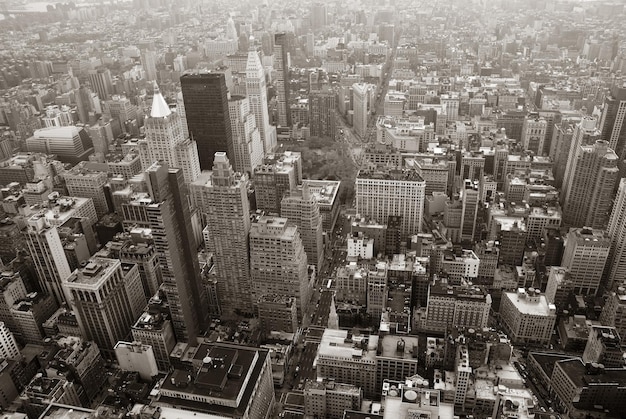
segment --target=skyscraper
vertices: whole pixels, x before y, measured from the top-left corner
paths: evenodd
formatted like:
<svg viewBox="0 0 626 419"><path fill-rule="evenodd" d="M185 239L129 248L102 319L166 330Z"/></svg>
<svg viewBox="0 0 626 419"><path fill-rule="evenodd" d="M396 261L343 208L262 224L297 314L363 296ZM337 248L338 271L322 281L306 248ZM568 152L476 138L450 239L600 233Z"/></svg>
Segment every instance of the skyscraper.
<svg viewBox="0 0 626 419"><path fill-rule="evenodd" d="M275 34L274 41L274 67L277 75L276 84L278 108L278 125L285 127L291 126L289 76L289 58L288 37L285 32Z"/></svg>
<svg viewBox="0 0 626 419"><path fill-rule="evenodd" d="M621 179L617 195L615 199L607 230L608 235L611 239L612 246L609 260L610 266L607 288L612 290L614 283L622 287L626 282L626 178Z"/></svg>
<svg viewBox="0 0 626 419"><path fill-rule="evenodd" d="M71 273L70 267L66 256L56 227L51 226L43 214L36 214L27 220L27 226L25 231L27 240L28 248L32 256L41 290L48 294L53 296L59 304L67 301L62 288L62 283L66 281Z"/></svg>
<svg viewBox="0 0 626 419"><path fill-rule="evenodd" d="M464 188L461 191L462 210L461 223L461 240L473 241L476 230L476 224L478 209L479 199L478 182L466 179Z"/></svg>
<svg viewBox="0 0 626 419"><path fill-rule="evenodd" d="M270 125L269 118L267 96L267 90L265 78L265 73L254 44L254 40L251 36L250 41L250 48L247 59L246 68L246 93L248 97L250 106L250 110L254 115L263 147L264 153L269 153L273 152L277 145L276 128Z"/></svg>
<svg viewBox="0 0 626 419"><path fill-rule="evenodd" d="M150 81L154 81L157 79L156 56L155 51L147 50L141 56L141 63L145 73L146 80Z"/></svg>
<svg viewBox="0 0 626 419"><path fill-rule="evenodd" d="M572 174L568 183L564 184L565 193L563 219L565 224L578 227L586 226L598 229L606 228L608 222L613 196L613 191L617 181L619 170L617 166L618 157L614 151L608 147L608 142L600 140L589 146L580 146L573 162Z"/></svg>
<svg viewBox="0 0 626 419"><path fill-rule="evenodd" d="M400 231L403 239L420 232L423 215L423 211L425 196L425 183L415 168L398 170L380 167L374 170L362 170L357 174L356 183L356 199L357 213L383 223L387 222L389 216L397 216L401 217Z"/></svg>
<svg viewBox="0 0 626 419"><path fill-rule="evenodd" d="M207 323L208 309L206 294L202 285L195 241L192 229L190 211L187 198L187 189L184 183L182 169L169 169L167 163L155 163L144 172L145 189L149 192L136 194L130 202L122 205L122 213L127 227L137 226L150 229L161 263L163 286L169 304L173 328L178 341L184 341L195 344L197 336L204 331Z"/></svg>
<svg viewBox="0 0 626 419"><path fill-rule="evenodd" d="M322 3L314 3L311 7L311 28L315 31L322 29L326 26L327 20L327 14L326 5Z"/></svg>
<svg viewBox="0 0 626 419"><path fill-rule="evenodd" d="M614 86L611 90L610 95L605 97L603 109L599 124L599 128L602 134L602 139L608 142L610 148L614 150L622 159L626 140L626 124L624 123L626 118L626 86L622 86Z"/></svg>
<svg viewBox="0 0 626 419"><path fill-rule="evenodd" d="M323 233L322 220L317 201L309 189L308 185L303 185L302 187L291 191L282 198L280 216L286 218L291 222L297 225L300 232L301 237L307 257L308 263L317 267L318 272L323 261Z"/></svg>
<svg viewBox="0 0 626 419"><path fill-rule="evenodd" d="M88 79L91 85L91 89L96 92L101 100L107 100L113 92L113 88L110 70L104 68L94 70L90 70L88 74Z"/></svg>
<svg viewBox="0 0 626 419"><path fill-rule="evenodd" d="M234 150L233 167L238 172L252 174L255 168L262 163L264 151L259 131L256 122L255 116L250 112L249 99L243 96L232 96L229 102L229 111L231 123L231 128L233 136L233 146Z"/></svg>
<svg viewBox="0 0 626 419"><path fill-rule="evenodd" d="M307 264L307 258L297 226L288 222L287 218L261 216L252 224L250 232L250 261L251 279L254 286L254 294L257 301L262 295L273 294L296 298L299 318L302 319L311 296L312 290L312 284L309 280Z"/></svg>
<svg viewBox="0 0 626 419"><path fill-rule="evenodd" d="M335 93L331 90L316 90L310 92L309 99L309 110L310 132L311 136L316 137L334 138L336 129L336 98Z"/></svg>
<svg viewBox="0 0 626 419"><path fill-rule="evenodd" d="M140 141L140 157L145 170L155 162L160 161L166 162L171 167L182 168L184 179L187 184L195 180L201 172L198 153L197 142L185 137L180 115L176 112L172 112L161 94L157 85L155 83L152 106L150 115L145 122L145 129L146 139Z"/></svg>
<svg viewBox="0 0 626 419"><path fill-rule="evenodd" d="M561 265L569 270L574 289L575 294L596 294L599 288L605 266L610 250L611 240L604 230L600 230L587 228L571 229L567 235L565 241L565 248Z"/></svg>
<svg viewBox="0 0 626 419"><path fill-rule="evenodd" d="M237 309L252 312L252 293L249 268L248 237L250 229L250 206L247 195L248 178L245 174L235 173L225 153L221 152L215 154L213 172L204 172L198 180L191 185L191 195L196 206L204 215L209 236L208 249L214 256L215 266L218 282L218 296L222 312L231 312Z"/></svg>
<svg viewBox="0 0 626 419"><path fill-rule="evenodd" d="M129 335L131 327L139 316L146 303L137 266L133 264L122 264L118 259L98 258L93 258L83 267L76 270L64 285L70 298L71 304L84 337L95 342L103 353L110 359L114 358L113 349L118 341L126 339Z"/></svg>
<svg viewBox="0 0 626 419"><path fill-rule="evenodd" d="M226 152L229 158L233 158L234 154L228 104L228 92L224 73L206 73L185 74L180 78L186 118L190 137L197 142L198 153L201 170L211 170L213 163L213 158L216 152Z"/></svg>
<svg viewBox="0 0 626 419"><path fill-rule="evenodd" d="M369 85L361 83L356 83L352 85L353 95L353 107L354 113L353 126L358 136L363 140L367 132L368 118L369 86Z"/></svg>

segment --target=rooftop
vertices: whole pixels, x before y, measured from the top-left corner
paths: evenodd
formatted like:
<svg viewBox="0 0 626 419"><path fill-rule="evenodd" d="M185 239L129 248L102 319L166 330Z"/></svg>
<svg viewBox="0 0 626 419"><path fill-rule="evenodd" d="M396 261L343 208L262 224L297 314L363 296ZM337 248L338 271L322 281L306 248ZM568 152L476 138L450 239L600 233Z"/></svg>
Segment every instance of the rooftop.
<svg viewBox="0 0 626 419"><path fill-rule="evenodd" d="M352 359L360 361L364 360L374 363L379 339L376 335L352 335L350 331L342 330L326 329L323 334L318 351L318 356L321 358L325 357L329 358Z"/></svg>

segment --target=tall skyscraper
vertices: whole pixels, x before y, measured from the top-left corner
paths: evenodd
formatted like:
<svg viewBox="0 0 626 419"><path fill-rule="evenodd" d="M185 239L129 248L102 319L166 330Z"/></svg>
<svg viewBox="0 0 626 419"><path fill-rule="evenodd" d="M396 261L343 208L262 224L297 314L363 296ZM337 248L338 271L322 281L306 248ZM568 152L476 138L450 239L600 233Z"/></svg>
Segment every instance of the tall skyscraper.
<svg viewBox="0 0 626 419"><path fill-rule="evenodd" d="M281 204L281 217L287 218L291 223L297 224L307 257L308 263L316 266L319 272L324 259L323 248L323 234L322 219L317 201L309 189L308 185L303 185L302 187L291 191L283 197Z"/></svg>
<svg viewBox="0 0 626 419"><path fill-rule="evenodd" d="M254 40L251 36L250 41L250 48L248 55L246 66L246 93L248 97L250 106L250 110L254 115L263 146L264 153L270 153L274 151L277 145L276 130L274 126L270 125L267 98L267 90L265 78L265 73L254 44Z"/></svg>
<svg viewBox="0 0 626 419"><path fill-rule="evenodd" d="M271 213L278 214L280 213L281 202L286 193L295 188L297 184L297 177L296 168L292 165L279 162L277 163L260 165L255 169L253 178L256 197L257 209Z"/></svg>
<svg viewBox="0 0 626 419"><path fill-rule="evenodd" d="M596 294L599 288L603 273L609 254L611 244L611 240L604 230L600 230L587 228L571 229L567 235L565 241L565 248L561 265L569 270L574 289L575 294Z"/></svg>
<svg viewBox="0 0 626 419"><path fill-rule="evenodd" d="M200 178L191 185L191 195L196 206L204 215L207 227L209 239L207 243L208 249L214 255L219 301L222 312L233 312L236 308L248 312L252 312L252 286L250 280L248 241L248 236L250 229L250 206L247 195L248 179L245 174L235 173L225 153L221 152L215 154L213 172L203 172Z"/></svg>
<svg viewBox="0 0 626 419"><path fill-rule="evenodd" d="M418 234L421 230L425 197L425 183L415 168L398 170L396 169L378 168L374 170L362 170L357 174L356 183L356 201L357 213L371 218L381 223L387 222L389 216L397 216L401 217L400 225L401 239L406 239L409 235Z"/></svg>
<svg viewBox="0 0 626 419"><path fill-rule="evenodd" d="M180 78L186 118L190 137L197 142L198 153L201 170L211 170L213 163L213 158L216 152L226 152L229 158L234 158L234 153L228 103L228 92L224 73L207 73L185 74Z"/></svg>
<svg viewBox="0 0 626 419"><path fill-rule="evenodd" d="M34 263L41 290L48 294L53 296L59 304L67 301L62 288L62 283L66 281L72 273L66 256L64 252L63 246L56 227L50 225L47 219L41 214L36 214L27 220L27 226L25 232L27 240L27 244Z"/></svg>
<svg viewBox="0 0 626 419"><path fill-rule="evenodd" d="M596 119L592 117L584 117L581 121L576 124L572 133L571 140L564 145L560 162L565 158L565 168L561 169L562 173L562 178L563 192L560 197L563 203L565 199L565 195L567 187L572 182L572 178L575 172L576 161L579 149L581 146L594 144L596 140L601 139L601 135L600 131L596 129Z"/></svg>
<svg viewBox="0 0 626 419"><path fill-rule="evenodd" d="M172 112L161 94L157 85L155 83L152 106L150 115L145 122L145 129L146 139L140 141L140 157L145 170L155 162L160 161L166 162L168 166L182 169L185 182L188 184L196 179L201 173L197 143L184 135L183 127L180 115L176 112Z"/></svg>
<svg viewBox="0 0 626 419"><path fill-rule="evenodd" d="M114 358L113 349L118 341L125 340L129 335L131 327L139 316L146 303L137 266L133 264L122 264L118 259L98 258L93 258L83 267L75 271L64 285L70 298L71 304L84 337L95 342L103 353L110 359Z"/></svg>
<svg viewBox="0 0 626 419"><path fill-rule="evenodd" d="M315 31L322 29L326 26L327 22L327 14L326 5L322 3L314 3L311 7L311 28Z"/></svg>
<svg viewBox="0 0 626 419"><path fill-rule="evenodd" d="M606 141L598 140L594 145L578 147L577 155L573 163L572 173L569 183L564 184L565 193L563 219L565 224L578 227L586 226L598 229L606 228L610 213L612 200L614 196L613 192L619 175L618 162L618 157Z"/></svg>
<svg viewBox="0 0 626 419"><path fill-rule="evenodd" d="M141 63L143 68L145 72L146 80L151 81L157 81L157 72L156 63L157 61L156 52L151 50L146 50L141 56Z"/></svg>
<svg viewBox="0 0 626 419"><path fill-rule="evenodd" d="M616 154L622 158L625 149L626 137L626 126L625 122L626 116L626 85L620 86L614 86L611 90L610 95L605 97L602 114L600 119L599 126L603 140L607 141L611 149L615 150Z"/></svg>
<svg viewBox="0 0 626 419"><path fill-rule="evenodd" d="M310 92L309 99L309 110L310 132L311 136L316 137L334 138L336 130L336 94L331 90L316 90Z"/></svg>
<svg viewBox="0 0 626 419"><path fill-rule="evenodd" d="M204 288L201 281L196 245L191 223L191 216L187 196L187 189L183 178L182 169L170 169L166 163L155 163L145 171L144 177L146 193L136 193L130 202L122 205L122 212L126 227L138 226L150 229L161 263L163 287L169 304L173 328L178 341L184 341L195 344L197 336L204 331L207 324L208 305Z"/></svg>
<svg viewBox="0 0 626 419"><path fill-rule="evenodd" d="M273 294L297 298L298 318L302 319L311 296L312 290L312 284L308 275L307 258L297 226L288 222L287 218L261 216L252 224L250 232L250 260L251 278L254 289L255 301L265 294Z"/></svg>
<svg viewBox="0 0 626 419"><path fill-rule="evenodd" d="M619 187L614 203L607 230L608 235L611 239L612 246L609 260L610 266L607 288L612 289L614 285L623 286L626 284L626 178L622 178Z"/></svg>
<svg viewBox="0 0 626 419"><path fill-rule="evenodd" d="M91 85L91 90L97 93L99 98L106 101L113 92L113 88L110 70L104 68L94 70L90 70L88 73L88 79Z"/></svg>
<svg viewBox="0 0 626 419"><path fill-rule="evenodd" d="M354 110L353 124L356 134L363 140L367 132L368 118L369 86L369 85L361 83L356 83L352 85L353 95L353 112Z"/></svg>
<svg viewBox="0 0 626 419"><path fill-rule="evenodd" d="M238 172L252 174L255 168L262 163L264 153L263 146L258 128L256 122L255 116L250 112L249 99L243 96L231 96L229 103L229 111L231 123L231 128L233 136L233 146L234 150L233 167Z"/></svg>
<svg viewBox="0 0 626 419"><path fill-rule="evenodd" d="M176 99L177 106L176 107L176 111L180 117L182 126L184 139L189 137L189 131L187 123L186 115L183 96L182 92L178 92Z"/></svg>
<svg viewBox="0 0 626 419"><path fill-rule="evenodd" d="M466 178L464 187L461 191L462 210L461 223L461 240L474 241L474 237L476 230L476 224L478 209L479 199L478 182L467 179Z"/></svg>
<svg viewBox="0 0 626 419"><path fill-rule="evenodd" d="M278 125L285 127L291 127L290 103L289 74L289 57L288 34L283 32L275 34L274 41L274 68L277 75L276 84L278 108Z"/></svg>

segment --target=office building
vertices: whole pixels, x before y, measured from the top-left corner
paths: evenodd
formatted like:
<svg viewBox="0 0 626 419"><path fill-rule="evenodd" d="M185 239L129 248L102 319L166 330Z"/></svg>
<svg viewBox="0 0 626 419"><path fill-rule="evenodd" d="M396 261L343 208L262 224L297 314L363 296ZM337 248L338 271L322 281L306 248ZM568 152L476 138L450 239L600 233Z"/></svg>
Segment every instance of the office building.
<svg viewBox="0 0 626 419"><path fill-rule="evenodd" d="M0 322L0 358L6 359L17 360L21 358L20 352L17 343L13 334L7 327L4 322Z"/></svg>
<svg viewBox="0 0 626 419"><path fill-rule="evenodd" d="M45 217L40 214L36 214L28 219L25 231L28 248L32 257L39 282L40 289L45 293L54 297L58 304L68 301L62 287L62 283L70 277L71 273L70 267L66 256L64 252L63 246L56 227L50 225Z"/></svg>
<svg viewBox="0 0 626 419"><path fill-rule="evenodd" d="M232 96L229 100L229 111L233 141L234 156L233 157L233 168L238 172L252 174L257 166L262 163L264 152L264 148L256 122L255 115L251 113L249 98L242 96Z"/></svg>
<svg viewBox="0 0 626 419"><path fill-rule="evenodd" d="M123 218L127 227L138 227L150 229L160 261L163 282L162 287L169 303L172 321L177 340L182 341L195 342L196 337L206 329L208 312L205 290L201 281L196 242L192 229L190 209L188 204L187 193L181 169L169 169L167 165L155 163L145 172L143 182L148 193L135 193L131 201L122 205Z"/></svg>
<svg viewBox="0 0 626 419"><path fill-rule="evenodd" d="M587 228L571 229L565 239L565 247L561 265L569 270L575 293L588 295L597 293L600 287L604 269L610 252L611 240L605 231Z"/></svg>
<svg viewBox="0 0 626 419"><path fill-rule="evenodd" d="M550 341L556 320L556 307L547 301L546 297L533 288L525 289L521 288L514 292L503 292L499 311L503 326L509 338L513 344L527 344L548 345Z"/></svg>
<svg viewBox="0 0 626 419"><path fill-rule="evenodd" d="M574 289L573 283L570 276L569 270L560 266L550 266L548 269L548 279L545 294L548 303L554 304L557 310L557 314L561 314L569 305L569 301Z"/></svg>
<svg viewBox="0 0 626 419"><path fill-rule="evenodd" d="M555 206L544 205L540 207L536 206L531 207L526 220L527 232L527 236L529 240L537 240L542 237L545 229L559 228L562 220L562 212L557 202Z"/></svg>
<svg viewBox="0 0 626 419"><path fill-rule="evenodd" d="M174 353L174 357L180 357L181 368L176 368L166 376L160 389L158 399L152 405L172 415L189 414L208 415L229 418L251 418L268 419L272 417L275 400L270 357L270 350L261 349L226 343L202 343L195 348L180 354Z"/></svg>
<svg viewBox="0 0 626 419"><path fill-rule="evenodd" d="M10 270L3 270L0 274L0 322L3 322L9 330L16 331L18 330L13 318L11 311L12 308L16 302L26 297L27 293L23 280L19 272L15 272Z"/></svg>
<svg viewBox="0 0 626 419"><path fill-rule="evenodd" d="M315 3L311 6L310 17L310 22L312 30L316 32L320 30L324 29L327 24L327 9L325 3Z"/></svg>
<svg viewBox="0 0 626 419"><path fill-rule="evenodd" d="M151 346L158 370L162 372L169 371L170 365L169 355L173 350L176 344L176 341L171 323L167 315L155 310L147 309L149 310L143 313L132 327L131 331L133 340Z"/></svg>
<svg viewBox="0 0 626 419"><path fill-rule="evenodd" d="M282 32L274 34L274 59L273 66L276 73L276 83L278 110L278 125L282 127L291 127L290 100L290 88L289 86L290 76L289 37L287 33Z"/></svg>
<svg viewBox="0 0 626 419"><path fill-rule="evenodd" d="M130 342L118 341L114 348L115 356L118 364L122 370L127 371L137 372L142 380L149 380L158 375L158 369L153 350L151 346L143 344L140 342Z"/></svg>
<svg viewBox="0 0 626 419"><path fill-rule="evenodd" d="M367 129L368 125L369 106L371 85L360 83L356 83L352 85L353 99L353 125L355 132L362 140L366 140Z"/></svg>
<svg viewBox="0 0 626 419"><path fill-rule="evenodd" d="M415 169L386 169L381 168L373 170L360 170L356 179L356 203L357 213L383 223L387 221L389 216L396 216L401 217L400 232L403 238L419 233L421 229L425 196L425 183Z"/></svg>
<svg viewBox="0 0 626 419"><path fill-rule="evenodd" d="M179 114L170 110L159 89L155 83L152 105L149 117L145 121L145 139L139 141L139 152L143 168L147 169L155 162L166 162L168 166L182 169L185 183L192 183L201 173L197 140L186 137L183 130L183 123Z"/></svg>
<svg viewBox="0 0 626 419"><path fill-rule="evenodd" d="M348 384L338 383L332 380L318 381L307 380L304 387L304 409L306 417L329 418L343 418L345 410L359 410L361 405L362 397L362 393L360 388L356 386Z"/></svg>
<svg viewBox="0 0 626 419"><path fill-rule="evenodd" d="M474 241L477 228L477 218L479 206L479 197L478 182L475 181L465 180L464 186L461 190L462 213L461 218L461 241Z"/></svg>
<svg viewBox="0 0 626 419"><path fill-rule="evenodd" d="M426 309L426 315L421 326L425 330L433 332L446 333L447 329L452 325L480 330L487 326L492 300L490 295L483 288L475 286L451 286L439 283L431 286L429 290Z"/></svg>
<svg viewBox="0 0 626 419"><path fill-rule="evenodd" d="M332 232L339 214L339 204L338 193L341 182L339 181L325 180L307 180L309 179L301 181L303 185L307 185L310 193L314 196L317 201L322 219L323 228L325 232Z"/></svg>
<svg viewBox="0 0 626 419"><path fill-rule="evenodd" d="M14 361L5 359L0 362L0 407L3 409L7 409L19 395L16 385L13 381L12 377L14 370Z"/></svg>
<svg viewBox="0 0 626 419"><path fill-rule="evenodd" d="M326 329L323 334L319 345L317 359L317 378L331 380L360 387L363 392L363 397L371 399L379 397L376 391L377 376L376 355L379 337L375 335L353 335L351 331Z"/></svg>
<svg viewBox="0 0 626 419"><path fill-rule="evenodd" d="M583 362L588 363L598 363L603 365L607 368L620 368L624 367L624 354L621 343L621 339L615 328L611 327L596 325L589 326L589 333L586 345L582 357Z"/></svg>
<svg viewBox="0 0 626 419"><path fill-rule="evenodd" d="M151 50L145 50L141 55L141 63L143 68L145 72L145 76L146 80L150 81L154 81L157 79L157 75L156 60L157 62L156 52Z"/></svg>
<svg viewBox="0 0 626 419"><path fill-rule="evenodd" d="M272 331L277 331L289 333L297 333L298 326L297 307L297 302L295 298L283 295L263 294L257 302L258 306L258 314L260 326L264 336L269 336Z"/></svg>
<svg viewBox="0 0 626 419"><path fill-rule="evenodd" d="M113 95L110 100L105 100L105 114L110 118L109 121L111 128L112 135L116 137L124 133L135 135L139 134L136 126L138 111L137 107L131 103L130 99L124 96Z"/></svg>
<svg viewBox="0 0 626 419"><path fill-rule="evenodd" d="M297 170L299 168L287 162L278 161L273 163L257 166L254 172L253 179L257 208L259 210L274 214L279 214L282 200L288 192L296 188L299 183Z"/></svg>
<svg viewBox="0 0 626 419"><path fill-rule="evenodd" d="M93 152L93 145L90 137L85 129L81 127L71 126L53 127L37 129L29 138L26 138L26 147L29 152L32 152L57 155L58 160L64 163L76 164L82 161L88 160L88 156Z"/></svg>
<svg viewBox="0 0 626 419"><path fill-rule="evenodd" d="M267 96L267 89L265 77L265 72L260 60L253 38L251 36L245 71L246 75L246 94L248 98L251 113L253 114L256 122L256 126L259 132L264 154L272 153L276 149L277 143L276 128L270 124Z"/></svg>
<svg viewBox="0 0 626 419"><path fill-rule="evenodd" d="M211 170L214 156L216 152L226 152L230 159L234 159L234 153L228 103L228 92L226 84L226 77L224 73L217 73L203 72L205 73L187 74L181 76L181 86L184 103L185 114L190 138L197 143L199 161L201 170Z"/></svg>
<svg viewBox="0 0 626 419"><path fill-rule="evenodd" d="M130 264L123 264L117 259L93 258L83 267L75 271L63 285L70 297L71 306L76 314L82 335L86 338L95 342L106 357L110 359L114 358L114 348L117 342L127 338L131 327L139 316L146 303L137 266Z"/></svg>
<svg viewBox="0 0 626 419"><path fill-rule="evenodd" d="M626 124L624 124L626 115L626 86L613 86L609 94L604 98L604 104L598 127L601 132L602 139L608 142L608 147L614 150L622 159L625 146L626 138Z"/></svg>
<svg viewBox="0 0 626 419"><path fill-rule="evenodd" d="M110 70L105 68L101 68L96 70L89 70L88 75L88 80L90 84L91 90L95 92L102 101L107 100L113 92L113 88L111 74Z"/></svg>
<svg viewBox="0 0 626 419"><path fill-rule="evenodd" d="M26 344L40 344L43 340L45 336L42 324L54 314L58 307L54 298L52 295L46 295L34 292L16 302L11 309L10 312L17 329L16 331L19 335L22 342Z"/></svg>
<svg viewBox="0 0 626 419"><path fill-rule="evenodd" d="M564 199L563 222L568 225L576 227L586 226L599 229L606 228L609 220L610 209L619 172L617 165L618 157L614 151L609 148L607 141L597 141L592 146L579 146L572 164L572 173L569 183L564 183Z"/></svg>
<svg viewBox="0 0 626 419"><path fill-rule="evenodd" d="M330 90L312 90L309 95L309 119L310 135L314 137L329 138L334 139L336 135L336 96L334 91Z"/></svg>
<svg viewBox="0 0 626 419"><path fill-rule="evenodd" d="M540 114L530 113L524 120L521 136L521 143L524 150L532 151L537 155L543 155L544 145L548 124L547 120L539 115Z"/></svg>
<svg viewBox="0 0 626 419"><path fill-rule="evenodd" d="M108 181L108 176L106 172L98 171L93 171L86 168L84 163L80 163L71 169L62 174L67 189L70 196L89 198L93 201L96 211L97 218L99 219L110 211L105 193L105 186Z"/></svg>
<svg viewBox="0 0 626 419"><path fill-rule="evenodd" d="M40 418L52 402L53 403L71 406L81 406L80 399L75 385L63 377L57 378L46 377L39 373L31 381L20 396L20 400L22 404L23 408L29 419L35 419Z"/></svg>
<svg viewBox="0 0 626 419"><path fill-rule="evenodd" d="M197 208L201 211L206 222L208 235L207 250L213 253L217 280L219 302L222 312L231 312L235 310L243 310L250 313L253 309L253 292L250 277L250 268L248 244L248 235L250 231L250 204L247 196L248 178L245 174L235 173L225 152L219 152L215 154L213 172L203 172L200 178L191 185L191 194Z"/></svg>
<svg viewBox="0 0 626 419"><path fill-rule="evenodd" d="M621 286L626 284L626 180L624 177L620 182L617 194L615 198L607 229L607 233L611 240L611 252L609 258L610 267L607 286L607 289L612 289L614 285Z"/></svg>
<svg viewBox="0 0 626 419"><path fill-rule="evenodd" d="M306 313L312 290L312 282L309 277L308 272L307 258L297 225L289 223L286 218L266 216L260 216L252 223L250 231L250 276L253 286L253 293L257 299L266 294L277 294L295 298L297 302L299 319Z"/></svg>
<svg viewBox="0 0 626 419"><path fill-rule="evenodd" d="M284 196L281 202L281 209L280 213L281 217L286 218L297 226L302 240L309 264L316 266L317 270L320 271L324 258L323 229L319 207L315 198L310 192L308 185L304 185L300 188L291 190Z"/></svg>
<svg viewBox="0 0 626 419"><path fill-rule="evenodd" d="M579 357L555 362L550 379L550 390L555 394L554 403L561 412L572 418L601 416L610 417L621 417L626 407L626 368L605 368L601 365L595 364L585 364Z"/></svg>
<svg viewBox="0 0 626 419"><path fill-rule="evenodd" d="M402 381L418 374L418 338L414 336L388 334L386 333L380 333L378 343L378 347L376 355L376 391L378 395L381 392L385 381L391 380L396 381ZM390 325L380 322L383 327Z"/></svg>
<svg viewBox="0 0 626 419"><path fill-rule="evenodd" d="M609 294L600 316L600 321L603 326L615 327L616 330L619 336L624 336L626 333L626 289L623 287L618 287L615 291L611 291Z"/></svg>

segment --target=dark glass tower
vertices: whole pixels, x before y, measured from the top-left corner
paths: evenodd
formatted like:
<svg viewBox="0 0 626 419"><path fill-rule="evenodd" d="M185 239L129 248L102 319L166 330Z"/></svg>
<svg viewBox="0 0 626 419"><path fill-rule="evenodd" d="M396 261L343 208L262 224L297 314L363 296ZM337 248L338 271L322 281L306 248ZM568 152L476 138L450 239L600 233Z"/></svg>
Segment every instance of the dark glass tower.
<svg viewBox="0 0 626 419"><path fill-rule="evenodd" d="M213 166L213 159L216 152L226 152L229 159L234 161L234 153L228 103L228 96L225 73L199 73L181 75L181 86L188 128L190 137L197 142L200 165L202 170L211 170Z"/></svg>
<svg viewBox="0 0 626 419"><path fill-rule="evenodd" d="M197 257L196 244L192 229L190 211L187 199L187 189L185 185L182 170L168 168L167 163L155 163L145 171L146 187L148 194L137 194L136 198L122 206L125 223L129 228L137 227L150 229L160 261L164 290L168 300L173 327L177 340L195 344L198 336L206 329L208 318L208 304L205 291L201 281L199 264Z"/></svg>

